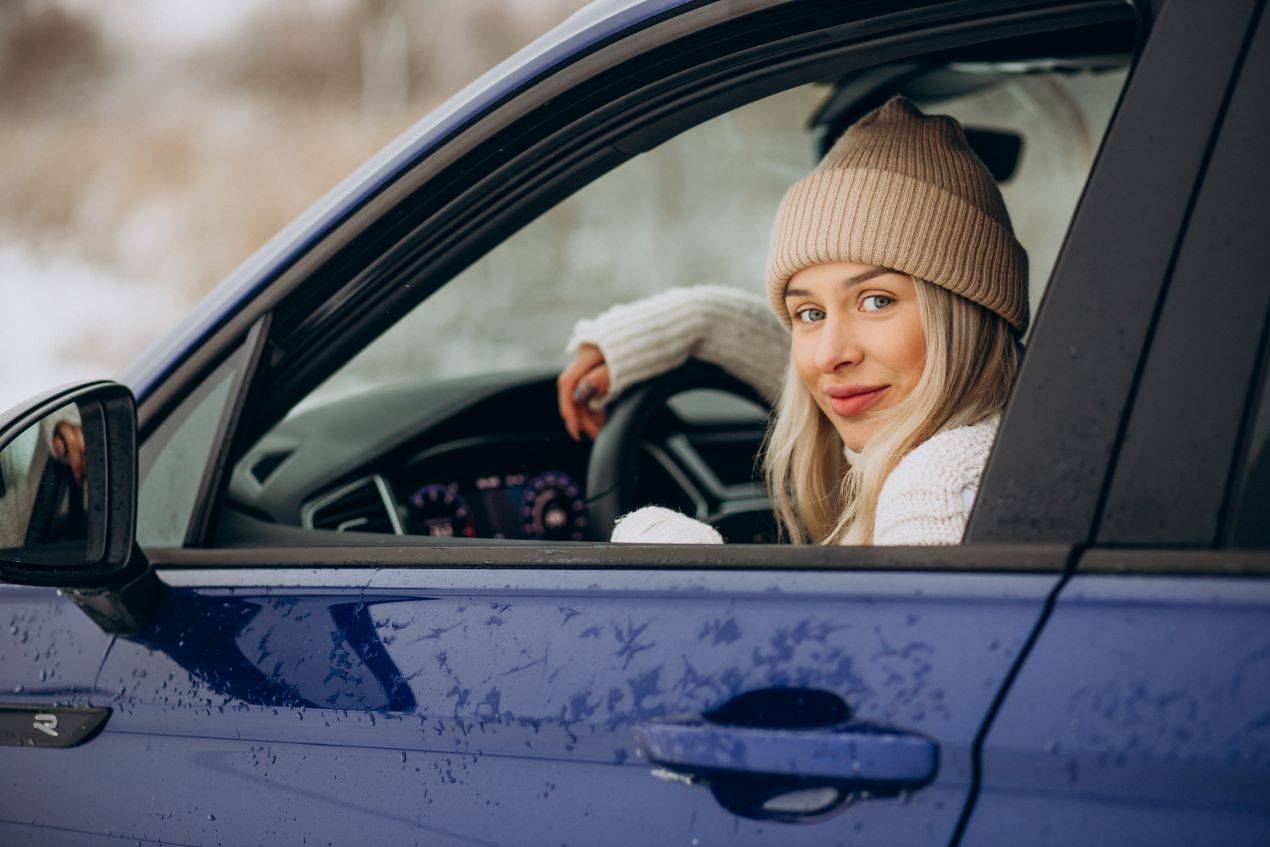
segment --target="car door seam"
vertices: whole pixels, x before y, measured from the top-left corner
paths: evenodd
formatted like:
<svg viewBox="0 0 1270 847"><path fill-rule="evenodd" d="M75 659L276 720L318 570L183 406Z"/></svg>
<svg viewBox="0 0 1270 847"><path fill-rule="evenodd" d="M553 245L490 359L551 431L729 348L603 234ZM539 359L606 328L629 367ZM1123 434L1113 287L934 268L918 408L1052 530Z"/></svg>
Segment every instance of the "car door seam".
<svg viewBox="0 0 1270 847"><path fill-rule="evenodd" d="M103 651L103 653L93 677L92 686L89 696L92 698L96 696L100 690L98 686L100 679L109 656L119 636L111 634ZM94 706L99 704L89 701Z"/></svg>
<svg viewBox="0 0 1270 847"><path fill-rule="evenodd" d="M1075 573L1077 564L1088 545L1076 545L1070 551L1065 561L1062 573L1047 595L1037 619L1000 685L976 734L971 747L971 775L970 790L949 842L951 847L957 847L960 843L976 804L982 783L983 762L982 757L983 747L996 716L1002 707L1010 689L1051 615L1062 590Z"/></svg>

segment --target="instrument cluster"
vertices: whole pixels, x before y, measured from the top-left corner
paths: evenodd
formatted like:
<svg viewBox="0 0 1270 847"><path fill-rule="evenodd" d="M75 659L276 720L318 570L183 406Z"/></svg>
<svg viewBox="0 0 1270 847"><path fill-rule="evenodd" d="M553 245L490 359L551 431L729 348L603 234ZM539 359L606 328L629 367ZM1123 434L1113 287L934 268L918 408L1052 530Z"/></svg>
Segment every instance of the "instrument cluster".
<svg viewBox="0 0 1270 847"><path fill-rule="evenodd" d="M447 477L421 473L400 488L405 509L405 533L445 537L546 540L550 541L584 540L588 538L589 518L583 488L573 475L562 470L548 469L527 471L502 469L488 472L453 474Z"/></svg>
<svg viewBox="0 0 1270 847"><path fill-rule="evenodd" d="M525 461L527 449L500 441L483 447L467 446L422 458L393 485L404 508L404 529L407 534L445 538L522 538L539 541L584 541L591 526L583 486L577 481L583 469L580 459L540 443L532 445L533 466Z"/></svg>

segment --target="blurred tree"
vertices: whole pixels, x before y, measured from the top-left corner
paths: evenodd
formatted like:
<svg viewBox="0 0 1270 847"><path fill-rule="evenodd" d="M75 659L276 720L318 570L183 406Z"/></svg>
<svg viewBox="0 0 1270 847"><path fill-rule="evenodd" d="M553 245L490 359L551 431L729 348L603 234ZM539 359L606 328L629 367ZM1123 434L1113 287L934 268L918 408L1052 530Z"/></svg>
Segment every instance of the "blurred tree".
<svg viewBox="0 0 1270 847"><path fill-rule="evenodd" d="M98 88L109 60L101 35L93 21L56 6L29 0L6 0L0 7L0 101L7 112L36 108L55 109L72 107L71 98L83 98Z"/></svg>
<svg viewBox="0 0 1270 847"><path fill-rule="evenodd" d="M377 115L397 115L405 113L409 107L410 85L410 50L407 19L399 0L362 0L364 20L361 32L361 59L362 103L364 118L370 120Z"/></svg>

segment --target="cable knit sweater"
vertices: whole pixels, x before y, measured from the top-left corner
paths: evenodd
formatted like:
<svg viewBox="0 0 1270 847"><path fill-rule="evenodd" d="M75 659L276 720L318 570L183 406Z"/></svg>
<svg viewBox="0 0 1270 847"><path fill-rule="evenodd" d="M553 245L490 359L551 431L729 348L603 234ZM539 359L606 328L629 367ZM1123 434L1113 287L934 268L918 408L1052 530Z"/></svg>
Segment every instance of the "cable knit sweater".
<svg viewBox="0 0 1270 847"><path fill-rule="evenodd" d="M880 493L875 518L873 540L874 545L923 545L960 543L996 433L1000 418L999 413L972 425L945 430L925 441L903 458L887 478Z"/></svg>
<svg viewBox="0 0 1270 847"><path fill-rule="evenodd" d="M764 299L730 287L707 285L673 289L632 303L615 306L595 318L577 322L566 350L572 355L584 342L596 345L603 354L611 375L609 397L617 396L627 387L672 369L694 356L717 365L776 400L788 364L789 336ZM974 424L939 432L904 457L883 483L875 516L874 545L934 545L959 543L999 424L999 414ZM661 507L643 507L619 519L611 540L616 542L723 543L713 527Z"/></svg>
<svg viewBox="0 0 1270 847"><path fill-rule="evenodd" d="M694 357L717 365L757 389L774 402L778 396L788 362L790 337L764 298L735 288L718 285L674 288L634 302L615 306L592 319L584 319L576 323L566 351L572 356L584 342L594 344L601 350L609 369L610 387L607 397L615 397L630 386L676 368Z"/></svg>

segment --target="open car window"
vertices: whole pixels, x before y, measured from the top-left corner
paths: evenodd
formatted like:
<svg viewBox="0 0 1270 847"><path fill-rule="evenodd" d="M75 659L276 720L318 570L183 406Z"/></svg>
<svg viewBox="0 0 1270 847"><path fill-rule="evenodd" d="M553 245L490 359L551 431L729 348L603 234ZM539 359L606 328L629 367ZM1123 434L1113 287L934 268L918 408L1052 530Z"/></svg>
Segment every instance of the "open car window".
<svg viewBox="0 0 1270 847"><path fill-rule="evenodd" d="M760 294L771 224L784 191L818 162L826 133L834 128L825 115L835 103L835 84L804 85L742 107L704 123L627 162L571 196L495 248L400 321L310 395L295 410L368 387L428 375L455 377L507 368L560 366L563 344L574 322L619 303L658 293L673 286L714 283ZM927 110L955 116L982 144L977 151L996 170L1016 231L1029 254L1029 294L1033 309L1039 303L1070 218L1128 70L1112 61L1090 62L1088 71L1046 71L1043 62L1027 68L966 63L950 66L940 74L966 93L919 103Z"/></svg>
<svg viewBox="0 0 1270 847"><path fill-rule="evenodd" d="M954 115L1001 186L1017 235L1029 253L1029 294L1034 314L1125 78L1130 54L1126 52L1092 57L883 66L788 90L745 105L683 132L585 186L506 239L403 317L293 408L286 418L243 455L232 473L227 500L232 515L315 533L313 543L342 543L333 531L528 542L597 540L586 517L588 445L569 439L556 413L554 376L566 362L563 349L574 323L613 306L680 286L713 283L760 294L771 220L786 189L815 165L824 149L865 107L854 95L867 79L899 79L890 93L906 93L926 111ZM731 541L774 541L770 525L751 507L764 496L754 471L765 422L764 410L725 394L697 392L671 400L656 443L644 444L641 502L661 504L705 519L714 495L747 504L753 513L723 534ZM221 536L235 531L222 521Z"/></svg>

